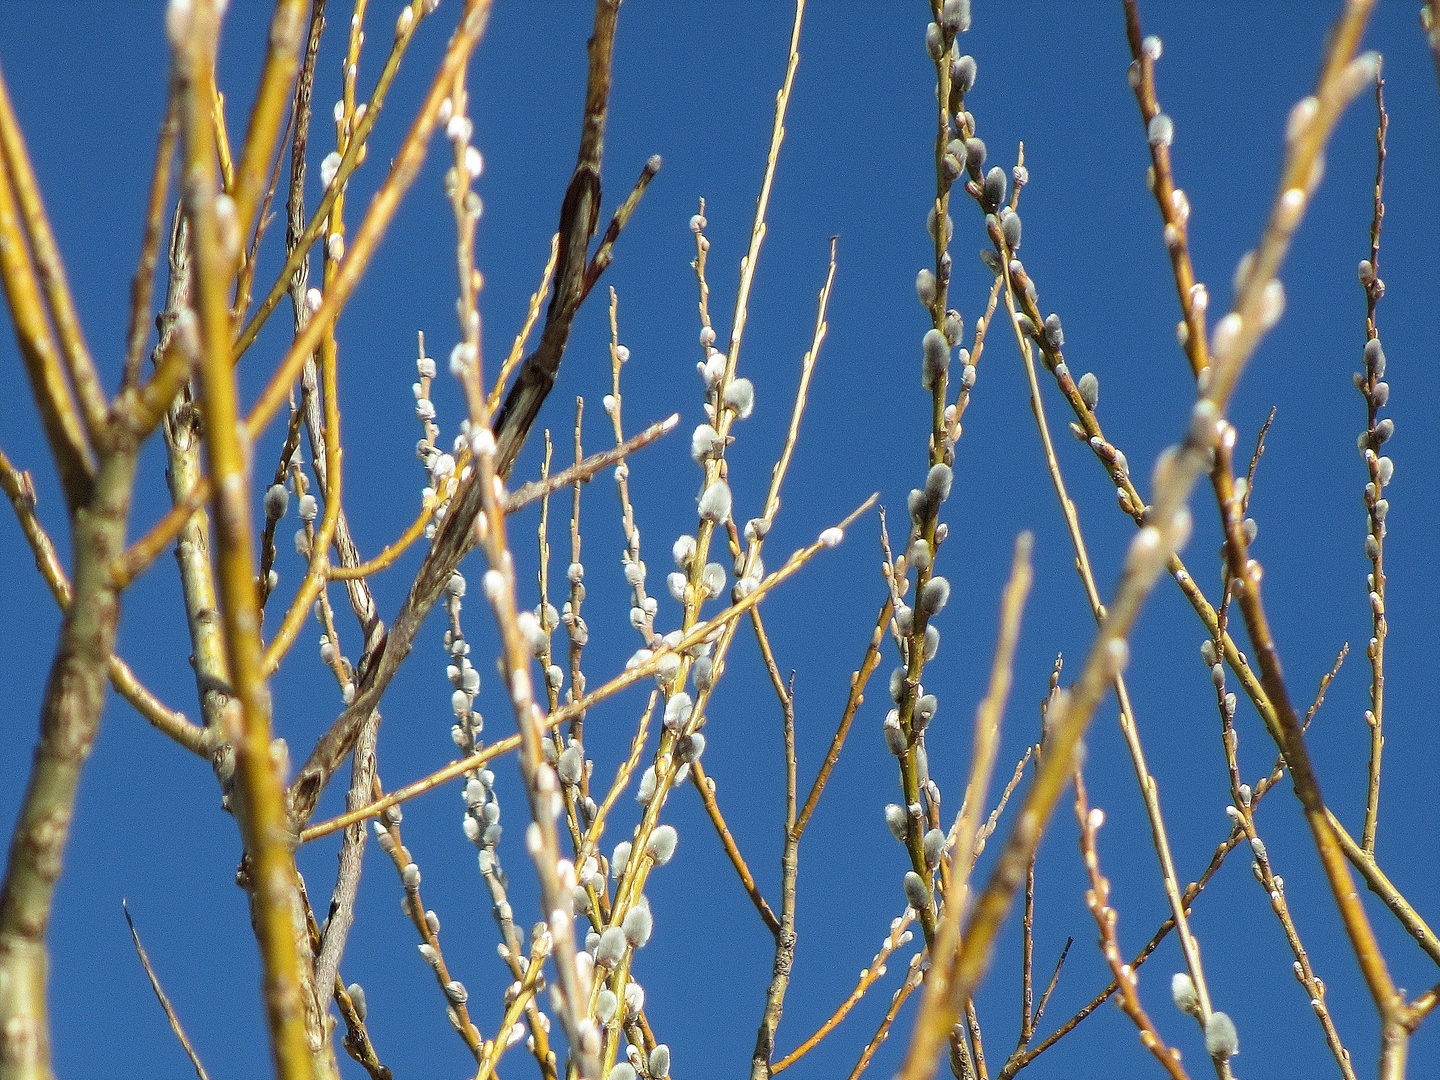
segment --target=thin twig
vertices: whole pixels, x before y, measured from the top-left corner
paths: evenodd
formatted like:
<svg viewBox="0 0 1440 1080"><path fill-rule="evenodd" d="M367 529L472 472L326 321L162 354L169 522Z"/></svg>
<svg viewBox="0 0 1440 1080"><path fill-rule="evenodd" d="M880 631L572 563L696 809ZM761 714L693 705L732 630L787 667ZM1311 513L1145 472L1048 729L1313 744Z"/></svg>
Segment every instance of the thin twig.
<svg viewBox="0 0 1440 1080"><path fill-rule="evenodd" d="M697 760L691 764L691 780L714 827L725 851L735 869L746 892L766 926L773 935L780 933L781 923L762 894L739 849L719 808L716 798L714 780Z"/></svg>
<svg viewBox="0 0 1440 1080"><path fill-rule="evenodd" d="M35 489L30 475L15 468L0 449L0 487L10 500L23 534L31 548L39 571L62 613L68 610L72 600L72 588L50 538L38 520ZM201 757L208 756L204 730L179 712L169 708L151 691L142 684L125 661L112 653L108 661L108 673L111 684L150 724L177 743Z"/></svg>
<svg viewBox="0 0 1440 1080"><path fill-rule="evenodd" d="M542 274L542 280L538 289L532 294L526 315L512 345L511 350L502 364L487 402L489 412L493 413L499 408L506 383L523 359L525 346L538 319L539 311L552 283L558 258L560 237L558 233L551 237L550 253Z"/></svg>
<svg viewBox="0 0 1440 1080"><path fill-rule="evenodd" d="M775 945L771 979L751 1061L751 1080L769 1080L776 1036L793 965L796 942L796 884L798 873L799 834L796 830L797 782L793 672L788 683L782 678L757 610L752 609L750 615L765 665L781 707L782 733L786 783L786 794L782 856L781 909L779 923L774 932Z"/></svg>
<svg viewBox="0 0 1440 1080"><path fill-rule="evenodd" d="M1372 564L1369 593L1372 621L1372 638L1366 652L1371 665L1370 708L1365 718L1371 733L1366 806L1360 844L1363 851L1373 860L1379 808L1384 709L1384 659L1388 628L1384 546L1389 500L1381 494L1388 483L1394 466L1377 454L1381 440L1376 435L1379 409L1389 402L1388 384L1383 382L1384 362L1376 320L1376 307L1385 290L1379 275L1380 234L1385 210L1383 199L1386 140L1389 119L1384 105L1383 90L1384 80L1376 76L1375 90L1378 118L1376 133L1377 163L1374 187L1369 259L1362 265L1361 280L1366 299L1366 344L1363 368L1357 382L1366 399L1368 432L1372 447L1364 453L1369 479L1365 491L1368 532L1365 548Z"/></svg>
<svg viewBox="0 0 1440 1080"><path fill-rule="evenodd" d="M233 353L237 360L248 350L271 313L285 296L298 269L308 258L310 250L324 228L334 202L341 195L353 171L358 167L368 143L369 135L380 116L388 90L398 72L400 62L421 21L434 7L420 0L412 0L407 6L411 16L398 22L395 40L362 117L354 124L350 140L340 161L334 179L325 192L303 231L295 232L295 222L291 221L287 260L255 315L237 337ZM489 4L480 0L468 0L461 25L449 47L468 51L475 42L466 42L472 30L483 32L483 25L488 16ZM432 88L447 87L454 74L448 50ZM411 150L411 139L417 130L413 124L404 146L392 165L386 186L397 176L397 165ZM311 42L322 20L312 20ZM371 207L380 206L380 192ZM430 131L426 129L423 141L427 143ZM475 27L472 21L478 17L481 26ZM431 103L428 96L422 110Z"/></svg>
<svg viewBox="0 0 1440 1080"><path fill-rule="evenodd" d="M861 1001L870 988L887 974L887 962L892 953L912 940L913 934L908 929L914 917L912 910L907 908L906 913L892 920L890 930L870 964L862 971L855 987L843 1002L817 1030L794 1050L772 1065L771 1074L782 1072L812 1050L839 1025L853 1008Z"/></svg>
<svg viewBox="0 0 1440 1080"><path fill-rule="evenodd" d="M60 348L60 360L78 403L79 415L92 446L99 450L109 434L109 408L99 372L86 344L64 265L41 198L37 181L7 88L0 78L0 149L3 153L5 181L2 185L14 199L35 265L38 279Z"/></svg>
<svg viewBox="0 0 1440 1080"><path fill-rule="evenodd" d="M208 1080L208 1075L189 1040L173 1007L163 990L142 944L133 920L128 910L128 904L122 899L122 911L129 927L138 957L171 1027L197 1074L199 1080Z"/></svg>
<svg viewBox="0 0 1440 1080"><path fill-rule="evenodd" d="M38 270L30 256L30 239L23 224L8 166L0 168L0 222L4 243L0 245L0 277L4 283L7 305L12 327L45 435L55 462L68 508L73 511L89 499L96 469L95 456L63 363L40 286ZM0 102L8 102L0 81ZM0 123L4 111L0 105Z"/></svg>
<svg viewBox="0 0 1440 1080"><path fill-rule="evenodd" d="M1198 1004L1196 1018L1203 1030L1213 1011L1198 942L1191 931L1183 903L1155 781L1148 768L1128 687L1123 675L1116 674L1113 683L1119 706L1119 721L1146 810L1151 838L1160 866L1162 882L1177 930L1187 969L1196 989ZM1075 564L1096 624L1103 625L1106 613L1091 567L1088 552L1074 503L1069 497L1051 439L1037 378L1032 341L1021 328L1014 288L1005 289L1006 308L1023 361L1029 386L1031 410L1035 418L1047 467L1075 554ZM1045 365L1055 371L1065 365L1058 341L1051 340L1044 352ZM1011 280L1019 261L1000 233L997 254L1012 270ZM1037 293L1027 288L1024 301L1032 326L1040 311ZM1220 1080L1228 1080L1230 1070L1227 1058L1214 1059ZM1117 462L1116 471L1126 473L1123 463Z"/></svg>
<svg viewBox="0 0 1440 1080"><path fill-rule="evenodd" d="M950 877L930 970L910 1052L932 1062L954 1025L968 997L968 990L957 1000L956 968L962 919L968 906L970 876L975 843L999 744L1000 724L1012 681L1014 656L1018 643L1021 616L1033 577L1030 559L1034 537L1023 531L1016 540L1010 576L1002 597L1000 626L988 690L978 709L974 729L971 766L951 854ZM943 1014L949 1020L942 1027L935 1019Z"/></svg>
<svg viewBox="0 0 1440 1080"><path fill-rule="evenodd" d="M467 1006L468 995L463 985L453 979L442 952L439 937L439 920L435 913L425 908L420 892L421 874L409 850L403 843L398 821L392 814L384 822L375 822L377 843L392 862L400 878L404 892L402 908L422 940L419 949L421 956L429 966L447 1004L447 1011L451 1024L479 1065L484 1059L486 1042L470 1017Z"/></svg>
<svg viewBox="0 0 1440 1080"><path fill-rule="evenodd" d="M1174 1080L1188 1080L1188 1075L1181 1065L1179 1052L1167 1046L1140 1003L1137 990L1138 980L1132 968L1123 962L1115 929L1117 918L1115 910L1108 904L1110 885L1099 869L1096 835L1104 817L1103 811L1089 807L1082 775L1077 768L1075 775L1075 812L1080 828L1080 845L1090 883L1086 896L1086 902L1099 928L1101 950L1120 988L1120 1006L1139 1031L1140 1041L1155 1057Z"/></svg>
<svg viewBox="0 0 1440 1080"><path fill-rule="evenodd" d="M923 950L912 958L906 980L893 996L890 1004L875 1034L863 1050L859 1059L849 1075L848 1080L858 1080L870 1063L875 1053L888 1037L889 1031L901 1008L912 993L920 986L926 971L922 963L927 954Z"/></svg>
<svg viewBox="0 0 1440 1080"><path fill-rule="evenodd" d="M139 385L145 343L150 329L150 308L172 166L180 125L177 100L172 79L167 98L166 110L158 138L141 247L141 256L131 284L131 303L126 338L127 344L121 389Z"/></svg>
<svg viewBox="0 0 1440 1080"><path fill-rule="evenodd" d="M860 667L850 676L850 688L840 720L824 760L797 819L796 830L802 834L813 813L830 775L836 765L857 710L864 700L863 693L869 679L881 661L880 649L893 612L892 602L887 596L878 616L875 628Z"/></svg>

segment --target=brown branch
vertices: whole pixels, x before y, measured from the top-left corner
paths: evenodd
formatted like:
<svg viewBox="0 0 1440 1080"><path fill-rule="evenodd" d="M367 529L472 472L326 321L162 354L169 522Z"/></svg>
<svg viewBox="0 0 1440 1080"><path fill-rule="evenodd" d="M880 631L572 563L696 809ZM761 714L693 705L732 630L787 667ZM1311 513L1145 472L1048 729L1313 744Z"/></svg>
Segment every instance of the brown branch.
<svg viewBox="0 0 1440 1080"><path fill-rule="evenodd" d="M864 688L881 660L881 645L893 612L893 604L888 594L877 618L876 626L861 665L851 676L849 693L836 732L808 796L797 818L796 830L802 834L817 804L831 773L836 765L856 712L864 700Z"/></svg>
<svg viewBox="0 0 1440 1080"><path fill-rule="evenodd" d="M724 849L739 877L742 885L772 935L779 935L781 923L760 891L757 884L735 842L716 801L713 778L709 776L697 760L691 763L691 779L714 826Z"/></svg>
<svg viewBox="0 0 1440 1080"><path fill-rule="evenodd" d="M1132 968L1123 963L1115 930L1117 914L1108 904L1110 885L1099 869L1096 834L1104 818L1103 810L1089 808L1082 776L1077 768L1075 775L1075 812L1080 828L1080 845L1090 883L1085 899L1099 929L1101 950L1120 988L1120 1006L1137 1028L1142 1045L1153 1054L1173 1080L1188 1080L1188 1075L1181 1065L1179 1052L1167 1046L1142 1006L1137 992L1138 980Z"/></svg>
<svg viewBox="0 0 1440 1080"><path fill-rule="evenodd" d="M525 359L492 425L497 445L496 472L503 478L507 477L548 393L553 386L576 313L584 296L589 244L597 229L601 198L601 170L619 0L596 0L593 33L588 43L589 65L581 135L576 165L562 202L558 230L560 244L551 300L537 350Z"/></svg>
<svg viewBox="0 0 1440 1080"><path fill-rule="evenodd" d="M1366 300L1364 366L1358 382L1367 403L1367 429L1374 449L1366 449L1365 458L1369 480L1365 490L1369 534L1365 546L1372 565L1369 594L1372 617L1372 640L1367 652L1371 667L1370 708L1366 718L1371 735L1365 815L1360 844L1362 849L1373 861L1379 807L1384 710L1384 663L1388 624L1386 616L1386 578L1384 562L1385 521L1390 502L1381 495L1390 479L1390 468L1377 454L1380 442L1376 435L1378 410L1388 402L1388 384L1383 384L1383 356L1375 317L1377 305L1385 290L1379 275L1380 234L1385 210L1383 197L1388 119L1383 96L1384 80L1376 76L1375 90L1378 118L1376 133L1377 160L1368 261L1362 263L1361 278Z"/></svg>
<svg viewBox="0 0 1440 1080"><path fill-rule="evenodd" d="M750 615L766 668L781 708L786 794L783 847L781 861L782 876L780 921L774 932L775 946L771 979L751 1061L751 1080L769 1080L776 1036L793 965L796 942L796 884L798 873L798 848L800 836L796 826L797 804L797 774L793 688L794 678L793 671L788 684L782 678L758 611L752 608Z"/></svg>
<svg viewBox="0 0 1440 1080"><path fill-rule="evenodd" d="M576 464L542 479L524 484L508 495L504 504L505 515L514 514L526 506L560 489L586 483L598 473L674 430L679 423L680 413L675 413L665 419L652 424L614 447L589 456Z"/></svg>
<svg viewBox="0 0 1440 1080"><path fill-rule="evenodd" d="M292 820L300 827L308 819L322 790L348 753L363 719L378 704L393 675L413 645L414 637L459 563L474 544L471 526L479 510L480 486L471 479L457 492L398 614L370 658L369 665L362 664L354 700L319 741L291 787ZM644 445L672 428L679 418L671 417L642 431L618 449L622 453ZM556 475L571 484L587 468L584 463Z"/></svg>

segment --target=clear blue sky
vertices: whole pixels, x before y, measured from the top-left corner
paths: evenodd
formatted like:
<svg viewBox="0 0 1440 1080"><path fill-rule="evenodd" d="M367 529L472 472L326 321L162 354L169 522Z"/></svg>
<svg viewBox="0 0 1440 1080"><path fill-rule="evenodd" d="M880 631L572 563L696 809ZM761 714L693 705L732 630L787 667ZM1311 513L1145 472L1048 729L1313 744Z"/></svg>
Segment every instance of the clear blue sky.
<svg viewBox="0 0 1440 1080"><path fill-rule="evenodd" d="M812 3L741 365L759 399L729 455L740 520L758 512L811 331L831 235L841 238L829 332L769 553L772 564L876 491L896 512L923 475L928 398L919 388L919 340L927 325L912 283L931 255L923 226L933 187L933 69L923 51L927 4ZM1065 327L1071 369L1100 375L1100 418L1140 476L1179 433L1194 387L1173 336L1177 309L1146 169L1119 4L979 4L963 47L978 57L979 81L967 101L993 160L1010 165L1022 140L1032 181L1022 200L1025 264ZM85 779L51 930L54 1055L62 1077L189 1073L134 957L119 906L127 898L153 960L212 1077L266 1076L255 945L233 874L240 847L209 772L112 699ZM1252 505L1271 616L1295 699L1306 701L1344 641L1353 648L1310 737L1324 791L1338 816L1356 828L1364 798L1368 615L1359 433L1366 415L1349 377L1359 364L1365 309L1354 266L1368 251L1375 109L1363 96L1336 131L1324 184L1283 271L1290 307L1242 382L1233 413L1246 448L1271 405L1278 407ZM701 420L690 214L706 198L715 322L727 327L793 14L788 3L630 0L622 7L604 172L606 218L652 153L666 159L604 279L619 290L628 428L680 411L683 432ZM1387 755L1378 855L1393 881L1434 921L1437 746L1433 722L1440 588L1432 554L1440 507L1440 329L1440 94L1412 3L1380 5L1366 44L1384 53L1391 126L1380 318L1393 394ZM0 1L0 54L92 346L113 391L166 77L161 5ZM1036 531L1036 573L1004 736L1002 775L1038 732L1038 703L1057 652L1076 668L1094 633L1035 436L1014 344L1001 333L986 352L960 448L942 563L956 589L926 686L941 698L929 759L953 813L964 780L972 714L988 672L1000 589L1016 531ZM1238 256L1255 243L1274 192L1285 113L1310 89L1334 4L1155 4L1143 9L1147 31L1164 37L1159 96L1175 123L1175 173L1190 196L1195 266L1221 311ZM576 148L591 4L500 2L470 73L476 141L486 158L478 249L487 358L503 355L538 279ZM417 328L442 358L455 340L453 232L436 149L340 328L347 508L362 554L374 554L410 521L420 502L411 387ZM745 1072L770 970L771 942L729 869L691 790L665 811L680 830L679 855L652 879L656 934L636 963L652 1024L686 1080ZM801 853L799 946L778 1047L789 1051L843 999L903 905L904 856L881 818L899 789L881 737L884 682L876 682ZM1228 789L1198 621L1164 580L1134 638L1131 686L1183 881L1197 876L1226 832ZM1244 1077L1320 1077L1334 1070L1268 902L1237 852L1194 908L1216 1002L1238 1022ZM767 603L767 621L782 669L795 668L802 790L820 762L882 597L874 517ZM375 1044L398 1078L473 1072L400 910L396 876L372 845L343 975L366 985ZM777 710L750 640L743 634L711 711L706 762L737 837L772 904L777 898L782 788ZM404 829L479 1027L493 1033L508 980L454 791L407 806ZM8 837L23 787L58 617L13 523L0 520L0 649L11 673L0 710L0 826ZM1360 1076L1373 1072L1379 1030L1287 783L1267 801L1259 823ZM1088 741L1090 797L1109 814L1099 844L1127 952L1139 948L1165 915L1164 898L1112 701L1100 710ZM1040 853L1035 967L1046 975L1067 935L1076 941L1040 1032L1045 1034L1105 984L1067 802ZM379 772L391 788L441 766L453 752L439 625L430 626L386 699ZM173 707L198 714L175 570L164 557L126 598L119 651ZM591 685L631 652L614 488L605 477L586 490L585 515ZM693 529L696 474L682 434L631 463L637 513L656 593L674 536ZM599 399L610 386L602 287L578 319L559 384L541 417L567 449L574 396L587 397L586 446L607 444ZM460 5L447 0L419 34L350 192L356 222L432 73ZM1028 1071L1036 1078L1159 1074L1124 1017L1107 1007ZM10 333L0 336L0 446L38 478L42 521L63 539L62 505ZM1131 527L1089 451L1066 439L1058 450L1107 593ZM340 708L309 637L275 679L278 730L301 757ZM233 0L222 45L231 138L240 139L269 4ZM1018 934L1011 926L978 1002L993 1069L1018 1034ZM1169 941L1140 976L1144 1003L1197 1078L1209 1070L1197 1028L1168 1002L1179 953ZM908 954L794 1077L845 1076L902 977ZM957 209L953 301L973 325L989 281L978 212ZM520 792L508 763L499 768L517 922L539 917L522 844ZM1398 984L1417 994L1437 980L1435 968L1374 902L1368 905ZM613 771L641 701L632 697L591 715L587 746L601 776ZM1200 498L1188 561L1213 596L1218 578L1215 507ZM346 6L335 2L315 95L319 118L337 95ZM138 533L167 507L159 446L146 453L133 516ZM1254 713L1242 704L1240 757L1247 779L1267 771L1275 751ZM397 4L374 3L360 86L372 86ZM328 896L337 844L325 841L301 856L313 898ZM252 397L285 343L277 330L247 356L241 383ZM1440 1037L1433 1017L1412 1044L1411 1077L1440 1071ZM533 583L535 515L522 515L511 530L525 579ZM481 705L497 738L510 726L485 659ZM493 633L476 595L465 624L478 656L489 657ZM871 1075L892 1073L908 1035L907 1011ZM406 570L376 580L382 616L396 611ZM436 395L447 438L460 414L457 394ZM555 521L553 570L569 561L564 528ZM281 539L282 592L300 569ZM257 452L267 474L281 438L273 433ZM278 224L260 278L277 268ZM502 1076L534 1067L512 1055ZM634 820L627 798L614 839ZM537 471L533 445L516 476ZM1061 401L1046 404L1063 438Z"/></svg>

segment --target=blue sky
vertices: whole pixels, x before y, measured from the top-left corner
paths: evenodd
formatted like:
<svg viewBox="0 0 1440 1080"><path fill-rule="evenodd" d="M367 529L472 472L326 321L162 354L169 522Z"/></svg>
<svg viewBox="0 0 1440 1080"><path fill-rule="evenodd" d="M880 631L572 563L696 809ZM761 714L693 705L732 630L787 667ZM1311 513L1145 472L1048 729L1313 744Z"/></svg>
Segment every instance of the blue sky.
<svg viewBox="0 0 1440 1080"><path fill-rule="evenodd" d="M920 389L915 273L931 256L923 225L933 186L933 70L923 50L926 4L812 3L740 365L757 386L757 408L728 454L740 521L759 511L810 335L832 235L840 236L829 328L769 552L771 565L876 491L897 513L923 476L928 398ZM964 46L980 64L969 105L993 160L1009 165L1025 143L1024 258L1046 309L1062 314L1071 369L1100 376L1100 417L1140 478L1181 429L1194 389L1173 334L1177 309L1146 169L1119 4L979 4ZM212 1077L266 1075L255 949L233 873L240 849L211 774L112 699L84 783L51 931L55 1062L62 1077L112 1075L118 1061L160 1077L189 1072L131 950L119 903L126 897L158 971ZM1246 448L1272 405L1278 408L1252 502L1269 609L1294 698L1305 702L1345 641L1352 648L1309 740L1327 799L1353 828L1364 804L1368 614L1359 433L1366 415L1349 377L1359 366L1365 309L1354 266L1368 251L1375 108L1362 96L1336 130L1324 183L1284 268L1289 310L1242 380L1232 413ZM712 313L727 328L789 37L788 3L628 0L621 12L604 173L606 217L652 153L665 159L604 280L618 290L628 430L680 410L683 432L702 420L690 217L706 199ZM1393 393L1387 754L1378 849L1383 868L1423 913L1440 888L1432 819L1440 754L1431 726L1440 587L1431 555L1440 514L1440 380L1424 375L1439 354L1440 94L1412 3L1380 5L1365 44L1384 53L1390 128L1380 321ZM92 347L114 389L165 78L160 5L77 3L65 10L0 0L0 55ZM1005 775L1038 731L1038 706L1056 653L1078 666L1094 632L1040 452L1012 339L1001 333L987 350L959 449L942 564L956 588L927 685L942 702L929 736L931 769L952 805L964 784L972 717L989 669L999 594L1017 530L1036 532L1036 568L998 771ZM1334 4L1148 4L1145 29L1163 37L1159 98L1175 122L1174 169L1191 200L1194 263L1220 311L1239 255L1255 243L1273 197L1285 114L1311 87ZM578 139L590 5L500 3L469 74L485 208L478 236L486 358L503 356L539 278ZM348 514L363 555L401 532L420 505L411 396L417 329L441 358L455 341L453 233L436 148L339 328ZM772 950L691 790L665 811L680 830L680 854L651 880L657 931L637 963L653 1028L674 1049L675 1075L698 1080L747 1069ZM904 856L881 817L899 789L881 737L885 690L876 682L800 854L799 946L778 1047L790 1050L843 999L903 905ZM1228 787L1198 620L1163 580L1133 639L1131 687L1183 882L1197 875L1227 830ZM1194 907L1216 1003L1238 1022L1245 1077L1310 1077L1334 1070L1267 899L1237 853ZM883 596L874 516L766 603L780 668L795 669L802 790L817 769ZM399 1077L473 1072L400 911L397 879L372 845L343 975L366 985L376 1048ZM711 712L706 762L737 837L772 904L778 893L782 785L778 713L751 639L742 634ZM404 830L481 1030L493 1033L507 980L454 791L407 806ZM0 823L7 835L20 801L58 618L15 526L0 521L0 648L12 671L0 711ZM1379 1030L1287 783L1267 801L1259 823L1359 1074L1373 1070ZM1088 737L1090 798L1109 815L1099 845L1127 951L1138 949L1166 914L1145 820L1109 702ZM1040 854L1035 966L1046 975L1067 935L1075 944L1040 1031L1046 1034L1105 983L1067 801ZM434 620L386 698L379 773L391 788L444 764L453 752L439 620ZM166 556L127 595L119 651L166 702L197 715L177 578ZM632 652L614 485L603 476L585 491L591 685ZM683 433L632 461L631 485L654 588L676 534L693 530L697 476ZM586 396L586 447L607 445L608 330L601 287L578 318L560 380L541 418L567 456L575 396ZM460 5L449 2L421 30L351 189L352 227L422 95ZM1106 1007L1026 1072L1080 1080L1155 1070L1124 1017ZM0 446L37 477L42 521L63 539L62 505L10 334L0 340ZM1132 530L1088 450L1067 439L1057 447L1106 594ZM340 709L310 634L275 678L277 730L301 756ZM233 0L221 50L231 138L241 133L269 5ZM978 1003L993 1068L1018 1033L1018 931L1009 927ZM904 951L883 983L793 1076L846 1076L903 975ZM1140 977L1145 1005L1197 1077L1208 1070L1197 1027L1168 1003L1179 952L1168 941ZM957 209L952 300L972 326L988 286L979 213ZM518 923L539 917L521 838L522 795L508 762L498 771ZM601 776L614 769L642 700L631 696L591 715L586 746ZM1417 994L1437 980L1434 967L1374 902L1368 906L1398 984ZM1218 581L1216 510L1198 495L1188 562L1213 597ZM146 453L133 516L137 535L167 508L160 447ZM337 96L345 7L335 3L316 90L317 115ZM245 360L241 389L251 400L285 346L282 316ZM1249 778L1268 770L1274 746L1242 704L1240 760ZM372 86L396 4L374 4L360 86ZM322 841L300 858L313 896L328 895L336 844ZM536 515L526 513L510 531L532 605ZM480 704L497 739L510 728L488 659ZM397 608L414 555L374 583L383 616ZM1412 1077L1440 1069L1435 1020L1413 1042ZM494 631L476 595L464 624L478 655L489 657ZM906 1012L871 1075L893 1072L909 1030ZM552 571L564 572L566 501L552 522ZM448 438L461 410L448 387L435 400ZM300 567L281 540L282 595ZM281 439L275 431L257 452L268 474ZM277 270L278 226L258 276ZM1062 401L1051 392L1048 417L1063 435ZM515 475L537 472L533 443Z"/></svg>

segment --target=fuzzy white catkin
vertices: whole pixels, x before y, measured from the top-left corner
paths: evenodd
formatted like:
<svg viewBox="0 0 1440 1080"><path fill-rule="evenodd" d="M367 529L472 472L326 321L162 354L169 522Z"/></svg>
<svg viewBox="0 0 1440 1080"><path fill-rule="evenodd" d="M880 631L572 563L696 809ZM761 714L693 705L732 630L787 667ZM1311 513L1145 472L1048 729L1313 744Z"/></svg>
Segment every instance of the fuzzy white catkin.
<svg viewBox="0 0 1440 1080"><path fill-rule="evenodd" d="M595 951L596 964L607 967L615 967L623 957L628 943L622 927L610 926L601 935Z"/></svg>
<svg viewBox="0 0 1440 1080"><path fill-rule="evenodd" d="M663 865L669 861L673 855L677 846L678 834L673 825L659 825L652 833L646 844L646 854L650 856L657 865Z"/></svg>
<svg viewBox="0 0 1440 1080"><path fill-rule="evenodd" d="M653 917L648 907L644 906L638 906L631 909L623 919L622 928L626 938L633 948L641 948L648 942L653 928Z"/></svg>
<svg viewBox="0 0 1440 1080"><path fill-rule="evenodd" d="M1232 1019L1224 1011L1216 1011L1211 1014L1205 1030L1205 1043L1207 1052L1214 1058L1227 1059L1239 1053L1238 1033Z"/></svg>
<svg viewBox="0 0 1440 1080"><path fill-rule="evenodd" d="M629 859L633 845L628 841L621 841L613 850L610 867L612 876L618 881Z"/></svg>
<svg viewBox="0 0 1440 1080"><path fill-rule="evenodd" d="M744 419L749 417L753 411L754 401L754 387L750 380L745 378L737 378L726 387L724 395L724 404L733 410L739 418Z"/></svg>
<svg viewBox="0 0 1440 1080"><path fill-rule="evenodd" d="M924 881L919 874L912 870L907 872L904 879L904 892L908 903L918 911L929 906L929 891Z"/></svg>
<svg viewBox="0 0 1440 1080"><path fill-rule="evenodd" d="M1173 1002L1180 1011L1192 1015L1198 1006L1198 995L1193 980L1187 972L1176 972L1172 978L1171 989Z"/></svg>
<svg viewBox="0 0 1440 1080"><path fill-rule="evenodd" d="M288 507L289 497L288 489L282 484L277 483L267 489L264 501L266 516L269 520L275 521L283 518Z"/></svg>
<svg viewBox="0 0 1440 1080"><path fill-rule="evenodd" d="M642 775L641 780L638 786L636 798L643 805L648 805L655 793L656 783L656 776L653 764Z"/></svg>
<svg viewBox="0 0 1440 1080"><path fill-rule="evenodd" d="M699 501L699 512L701 517L717 524L722 523L729 519L732 505L732 497L727 482L717 479L706 488Z"/></svg>
<svg viewBox="0 0 1440 1080"><path fill-rule="evenodd" d="M707 591L713 596L718 595L724 590L726 579L724 567L719 562L711 562L706 564L702 572L701 581Z"/></svg>

